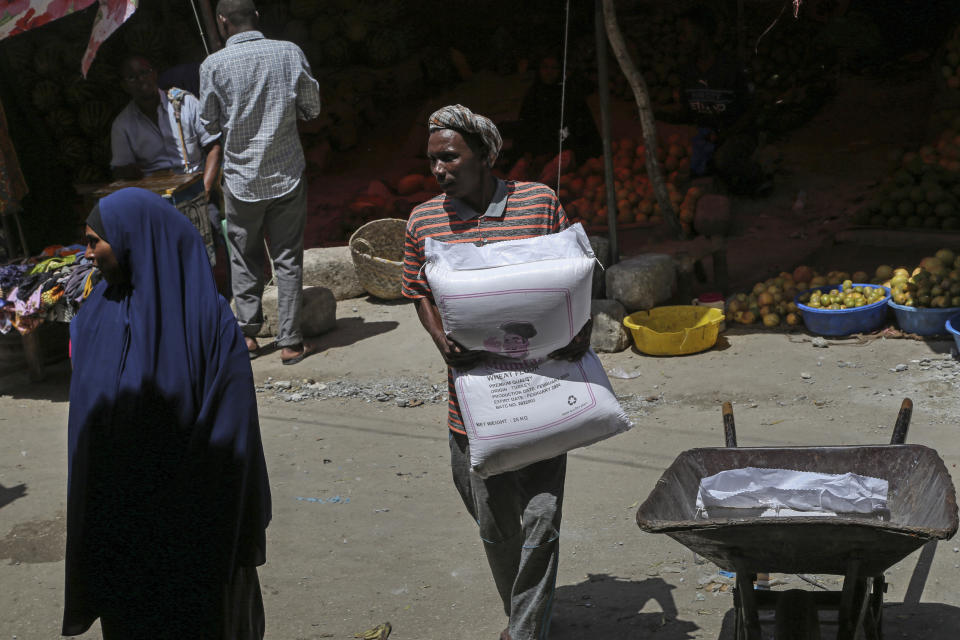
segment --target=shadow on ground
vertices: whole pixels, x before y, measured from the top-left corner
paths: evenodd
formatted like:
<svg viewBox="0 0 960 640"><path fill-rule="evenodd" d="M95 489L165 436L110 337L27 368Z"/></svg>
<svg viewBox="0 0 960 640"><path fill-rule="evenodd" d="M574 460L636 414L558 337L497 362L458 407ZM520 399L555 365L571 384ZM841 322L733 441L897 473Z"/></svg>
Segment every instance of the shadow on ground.
<svg viewBox="0 0 960 640"><path fill-rule="evenodd" d="M25 484L21 483L10 487L6 487L0 484L0 509L27 494L27 488Z"/></svg>
<svg viewBox="0 0 960 640"><path fill-rule="evenodd" d="M581 640L585 638L618 638L623 639L655 637L664 640L685 640L694 638L693 632L700 627L691 621L680 620L671 591L675 588L660 578L651 578L640 581L621 580L607 574L590 574L587 580L578 584L557 587L550 637L559 640Z"/></svg>
<svg viewBox="0 0 960 640"><path fill-rule="evenodd" d="M25 400L45 400L56 403L67 402L69 398L69 394L71 370L69 360L62 360L58 362L46 364L44 368L45 377L42 381L36 382L31 381L25 369L8 375L0 376L0 395Z"/></svg>
<svg viewBox="0 0 960 640"><path fill-rule="evenodd" d="M308 340L318 346L321 351L337 347L346 347L368 338L394 330L400 325L395 321L384 321L366 322L362 317L352 317L348 318L338 318L336 329L325 334Z"/></svg>

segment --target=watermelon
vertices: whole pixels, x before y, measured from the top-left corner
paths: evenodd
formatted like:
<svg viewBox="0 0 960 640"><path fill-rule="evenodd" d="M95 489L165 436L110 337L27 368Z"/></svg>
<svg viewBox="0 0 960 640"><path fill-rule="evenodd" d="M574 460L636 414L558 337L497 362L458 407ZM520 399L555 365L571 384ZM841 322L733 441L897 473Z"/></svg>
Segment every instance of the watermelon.
<svg viewBox="0 0 960 640"><path fill-rule="evenodd" d="M99 166L108 167L112 159L112 151L110 135L97 139L91 140L91 155L92 163Z"/></svg>
<svg viewBox="0 0 960 640"><path fill-rule="evenodd" d="M310 40L310 28L306 22L299 20L292 20L286 24L281 34L281 38L295 43L299 45Z"/></svg>
<svg viewBox="0 0 960 640"><path fill-rule="evenodd" d="M320 9L320 4L319 0L291 0L289 7L289 13L295 18L307 20L316 16Z"/></svg>
<svg viewBox="0 0 960 640"><path fill-rule="evenodd" d="M84 133L88 135L94 136L102 134L110 125L111 121L111 112L109 107L106 103L99 101L90 101L81 105L79 111L79 124Z"/></svg>
<svg viewBox="0 0 960 640"><path fill-rule="evenodd" d="M335 36L323 43L323 57L324 61L327 66L336 67L344 66L351 60L351 48L349 43L343 37Z"/></svg>
<svg viewBox="0 0 960 640"><path fill-rule="evenodd" d="M51 42L37 50L33 58L33 66L37 73L44 76L52 76L56 75L60 72L63 46L56 42Z"/></svg>
<svg viewBox="0 0 960 640"><path fill-rule="evenodd" d="M32 100L34 105L40 110L44 112L49 112L60 104L62 98L60 88L58 84L51 80L42 80L35 85L32 94Z"/></svg>
<svg viewBox="0 0 960 640"><path fill-rule="evenodd" d="M56 107L45 117L45 122L47 126L56 138L60 139L68 136L75 131L77 122L75 112L71 109L63 107Z"/></svg>
<svg viewBox="0 0 960 640"><path fill-rule="evenodd" d="M97 93L95 85L91 82L82 78L78 75L72 80L67 83L64 92L64 96L68 104L75 107L79 107L82 104L96 97Z"/></svg>
<svg viewBox="0 0 960 640"><path fill-rule="evenodd" d="M34 47L30 39L26 38L11 38L3 41L3 43L11 68L19 71L33 67L34 57Z"/></svg>
<svg viewBox="0 0 960 640"><path fill-rule="evenodd" d="M76 183L83 184L95 184L103 181L105 177L105 171L103 168L90 164L86 164L79 167L74 174L74 179Z"/></svg>
<svg viewBox="0 0 960 640"><path fill-rule="evenodd" d="M319 44L334 36L337 32L337 22L333 19L327 16L322 16L317 18L311 23L309 36L311 40Z"/></svg>
<svg viewBox="0 0 960 640"><path fill-rule="evenodd" d="M421 64L425 80L429 85L440 86L444 86L453 82L457 76L457 71L451 62L448 52L437 46L425 48L421 55Z"/></svg>
<svg viewBox="0 0 960 640"><path fill-rule="evenodd" d="M275 36L281 33L289 18L287 5L283 4L273 3L264 6L258 10L260 17L260 21L263 31L270 36Z"/></svg>
<svg viewBox="0 0 960 640"><path fill-rule="evenodd" d="M73 41L65 44L61 51L61 65L63 69L73 71L79 71L81 68L82 59L86 51L87 46L87 42L81 41Z"/></svg>
<svg viewBox="0 0 960 640"><path fill-rule="evenodd" d="M59 146L60 159L66 164L70 166L74 166L83 164L87 162L89 157L88 149L89 145L86 139L78 136L73 136L62 139Z"/></svg>
<svg viewBox="0 0 960 640"><path fill-rule="evenodd" d="M387 28L375 33L368 39L365 49L368 62L373 66L382 68L393 64L406 55L404 42L401 34L395 30Z"/></svg>
<svg viewBox="0 0 960 640"><path fill-rule="evenodd" d="M366 39L368 32L367 23L356 17L352 17L345 22L344 29L344 33L347 39L354 43L362 43Z"/></svg>
<svg viewBox="0 0 960 640"><path fill-rule="evenodd" d="M311 40L302 44L301 48L311 68L316 69L322 67L323 63L323 47L319 42Z"/></svg>

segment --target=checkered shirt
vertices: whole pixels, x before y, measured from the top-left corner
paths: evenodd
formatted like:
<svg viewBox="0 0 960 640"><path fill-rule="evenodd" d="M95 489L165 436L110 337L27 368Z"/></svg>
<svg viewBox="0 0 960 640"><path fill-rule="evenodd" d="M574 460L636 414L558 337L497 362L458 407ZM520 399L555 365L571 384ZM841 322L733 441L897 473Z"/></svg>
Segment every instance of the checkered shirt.
<svg viewBox="0 0 960 640"><path fill-rule="evenodd" d="M223 133L224 181L231 194L238 199L251 202L275 198L290 192L298 185L304 170L305 162L297 127L297 119L311 120L320 114L319 86L302 51L291 42L266 39L260 31L245 31L229 38L224 49L209 56L200 67L202 123L211 134Z"/></svg>

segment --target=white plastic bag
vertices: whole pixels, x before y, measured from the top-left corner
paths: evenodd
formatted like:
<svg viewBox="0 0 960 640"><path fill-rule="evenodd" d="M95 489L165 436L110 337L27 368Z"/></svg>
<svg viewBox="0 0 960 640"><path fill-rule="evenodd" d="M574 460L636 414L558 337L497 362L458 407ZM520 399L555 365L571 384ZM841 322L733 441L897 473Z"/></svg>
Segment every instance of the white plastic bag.
<svg viewBox="0 0 960 640"><path fill-rule="evenodd" d="M730 515L728 509L749 509L760 510L759 516L814 515L835 515L839 513L864 514L881 514L887 510L888 481L852 473L831 474L790 470L747 467L728 470L701 479L696 502L699 511L711 513L716 518L723 508L723 515Z"/></svg>
<svg viewBox="0 0 960 640"><path fill-rule="evenodd" d="M469 350L481 350L518 359L540 358L570 343L590 317L592 277L595 258L588 239L580 224L558 233L526 239L498 242L478 247L470 243L442 243L427 237L425 244L425 274L442 318L445 333Z"/></svg>
<svg viewBox="0 0 960 640"><path fill-rule="evenodd" d="M471 464L474 472L484 477L517 469L599 441L629 429L633 426L616 399L599 359L591 350L578 362L544 359L516 361L505 358L494 358L467 372L455 372L455 387L470 446Z"/></svg>

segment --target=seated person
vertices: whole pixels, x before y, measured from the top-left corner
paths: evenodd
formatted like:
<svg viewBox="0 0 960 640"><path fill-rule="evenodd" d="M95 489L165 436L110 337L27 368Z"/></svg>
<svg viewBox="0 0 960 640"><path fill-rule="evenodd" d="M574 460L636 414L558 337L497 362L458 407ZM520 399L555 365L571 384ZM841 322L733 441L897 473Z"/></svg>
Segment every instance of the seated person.
<svg viewBox="0 0 960 640"><path fill-rule="evenodd" d="M117 178L134 180L160 172L189 173L203 172L203 190L209 202L211 190L216 186L220 167L221 147L219 135L210 135L201 123L199 102L193 94L177 89L171 89L169 93L159 90L156 71L145 58L133 55L126 58L121 65L121 81L131 100L115 119L111 127L112 171ZM224 245L219 210L212 204L207 208L215 243Z"/></svg>
<svg viewBox="0 0 960 640"><path fill-rule="evenodd" d="M559 153L561 130L561 104L564 88L561 75L562 67L557 57L549 55L543 57L539 65L536 78L524 97L517 122L507 123L504 128L513 141L513 150L522 149L529 165L530 175L535 177L544 165ZM577 163L602 154L602 140L591 112L582 92L574 87L575 83L568 77L563 119L563 148L573 150Z"/></svg>
<svg viewBox="0 0 960 640"><path fill-rule="evenodd" d="M756 116L752 88L736 59L725 56L716 46L717 22L713 12L701 6L681 14L678 23L681 45L689 56L689 63L681 75L681 89L674 95L688 119L698 127L698 135L694 138L690 172L695 176L715 173L731 192L739 194L753 194L767 186L764 175L754 157L758 142L758 133L755 128Z"/></svg>
<svg viewBox="0 0 960 640"><path fill-rule="evenodd" d="M122 63L121 77L125 91L131 96L131 101L114 120L111 131L112 160L110 165L118 178L133 179L167 170L179 173L193 173L204 169L204 189L209 192L216 180L220 157L220 143L217 136L210 135L200 123L198 99L188 93L184 93L178 116L175 101L170 100L167 94L158 88L156 72L147 60L138 56L130 56Z"/></svg>

